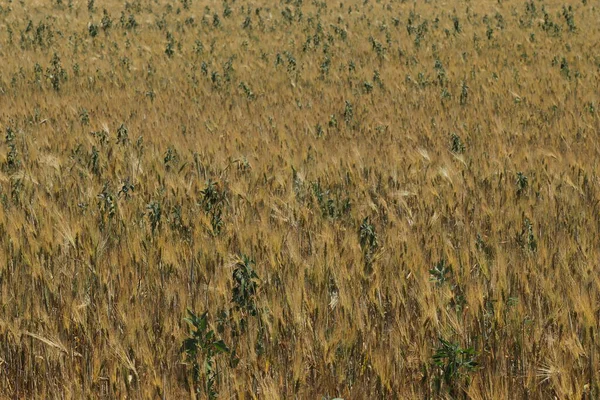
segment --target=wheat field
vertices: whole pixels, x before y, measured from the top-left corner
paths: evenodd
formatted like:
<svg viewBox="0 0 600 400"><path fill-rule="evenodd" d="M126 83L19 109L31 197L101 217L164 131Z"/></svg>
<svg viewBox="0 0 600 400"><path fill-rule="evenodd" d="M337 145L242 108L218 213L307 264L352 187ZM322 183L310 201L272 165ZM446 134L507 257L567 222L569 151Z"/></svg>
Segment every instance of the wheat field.
<svg viewBox="0 0 600 400"><path fill-rule="evenodd" d="M79 0L1 0L0 5L0 329L0 397L23 399L143 398L302 399L595 399L599 397L600 227L600 99L600 9L596 1L427 1L363 0L321 1Z"/></svg>

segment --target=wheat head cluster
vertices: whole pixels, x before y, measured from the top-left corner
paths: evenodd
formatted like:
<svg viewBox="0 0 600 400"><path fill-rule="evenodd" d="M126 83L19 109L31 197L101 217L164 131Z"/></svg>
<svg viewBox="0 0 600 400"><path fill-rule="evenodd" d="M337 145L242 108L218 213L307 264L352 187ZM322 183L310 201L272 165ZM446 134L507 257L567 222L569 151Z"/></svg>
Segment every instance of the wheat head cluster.
<svg viewBox="0 0 600 400"><path fill-rule="evenodd" d="M191 0L4 0L0 1L0 398L28 399L141 398L306 399L596 399L600 397L599 360L600 98L600 6L596 1L350 0L211 1Z"/></svg>

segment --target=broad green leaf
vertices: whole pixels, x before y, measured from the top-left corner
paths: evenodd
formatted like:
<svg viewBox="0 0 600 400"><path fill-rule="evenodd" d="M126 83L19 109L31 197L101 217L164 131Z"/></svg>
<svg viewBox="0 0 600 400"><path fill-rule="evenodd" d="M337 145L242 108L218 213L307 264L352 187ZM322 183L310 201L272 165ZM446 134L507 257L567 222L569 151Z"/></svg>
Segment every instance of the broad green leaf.
<svg viewBox="0 0 600 400"><path fill-rule="evenodd" d="M219 353L228 352L229 352L229 349L222 340L220 340L214 343L215 350L216 349Z"/></svg>

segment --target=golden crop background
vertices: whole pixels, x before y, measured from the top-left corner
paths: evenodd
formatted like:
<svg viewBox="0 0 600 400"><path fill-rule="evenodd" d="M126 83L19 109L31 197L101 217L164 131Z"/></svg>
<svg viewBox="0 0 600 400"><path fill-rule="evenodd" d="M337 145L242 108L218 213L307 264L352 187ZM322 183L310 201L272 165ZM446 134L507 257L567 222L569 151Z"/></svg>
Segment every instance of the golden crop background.
<svg viewBox="0 0 600 400"><path fill-rule="evenodd" d="M188 334L185 309L208 313L210 325L240 359L232 368L229 354L216 355L218 397L276 399L503 398L575 399L600 397L598 341L600 229L599 131L600 11L596 2L522 1L280 1L114 1L2 1L0 7L0 122L3 134L0 146L0 396L7 398L175 398L194 396L195 386L181 347ZM257 316L234 308L232 274L237 257L251 256L258 277ZM476 369L462 365L447 383L433 358L441 339L475 351ZM212 210L203 201L210 180L222 200ZM443 275L430 270L443 261L452 269Z"/></svg>

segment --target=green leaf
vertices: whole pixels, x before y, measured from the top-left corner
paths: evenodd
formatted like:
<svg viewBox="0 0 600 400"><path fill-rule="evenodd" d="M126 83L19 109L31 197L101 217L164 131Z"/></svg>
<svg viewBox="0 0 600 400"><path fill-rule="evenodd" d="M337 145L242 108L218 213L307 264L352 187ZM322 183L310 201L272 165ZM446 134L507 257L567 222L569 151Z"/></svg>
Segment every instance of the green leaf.
<svg viewBox="0 0 600 400"><path fill-rule="evenodd" d="M212 331L209 331L206 335L206 341L209 342L213 340L211 339L213 339L215 335L214 336L214 331L210 330Z"/></svg>
<svg viewBox="0 0 600 400"><path fill-rule="evenodd" d="M213 344L214 347L217 351L217 353L227 353L229 352L229 348L227 347L223 341L224 340L219 340Z"/></svg>
<svg viewBox="0 0 600 400"><path fill-rule="evenodd" d="M190 355L194 355L196 353L197 349L197 341L192 338L188 338L184 340L182 347L182 351Z"/></svg>
<svg viewBox="0 0 600 400"><path fill-rule="evenodd" d="M206 313L203 313L198 324L197 329L201 331L203 331L206 329L208 320L207 321L207 316L208 312L204 312Z"/></svg>

